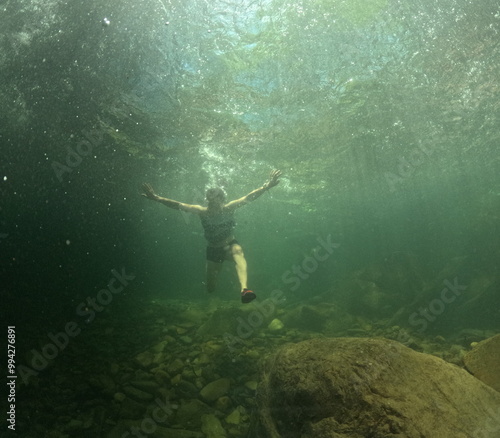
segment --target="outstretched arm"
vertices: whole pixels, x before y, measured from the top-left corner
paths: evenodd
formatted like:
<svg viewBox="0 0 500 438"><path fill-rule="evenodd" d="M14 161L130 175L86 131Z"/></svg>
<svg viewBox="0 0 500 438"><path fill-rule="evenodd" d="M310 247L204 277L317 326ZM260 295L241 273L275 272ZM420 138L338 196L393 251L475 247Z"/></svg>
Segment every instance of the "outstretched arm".
<svg viewBox="0 0 500 438"><path fill-rule="evenodd" d="M270 174L269 180L261 187L254 190L245 196L239 199L230 202L224 207L235 209L255 200L268 190L273 187L279 184L279 178L282 173L280 170L273 170Z"/></svg>
<svg viewBox="0 0 500 438"><path fill-rule="evenodd" d="M178 201L173 200L156 195L151 185L145 182L142 186L143 191L142 196L154 201L160 202L170 208L192 213L198 214L206 210L206 208L198 205L185 204Z"/></svg>

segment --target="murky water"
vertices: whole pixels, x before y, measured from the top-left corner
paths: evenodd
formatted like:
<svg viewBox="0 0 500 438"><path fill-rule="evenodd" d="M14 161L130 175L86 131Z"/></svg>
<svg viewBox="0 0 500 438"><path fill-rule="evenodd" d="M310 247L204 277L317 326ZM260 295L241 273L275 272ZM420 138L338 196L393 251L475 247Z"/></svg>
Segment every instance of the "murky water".
<svg viewBox="0 0 500 438"><path fill-rule="evenodd" d="M111 269L135 273L134 292L126 292L126 313L134 311L134 293L148 300L188 299L197 306L204 303L205 244L199 218L152 203L140 196L140 183L149 182L160 195L191 204L203 204L207 187L222 186L233 200L263 185L272 169L282 169L281 184L237 212L237 236L248 262L249 284L263 300L282 290L289 305L326 300L363 319L452 334L464 328L496 328L498 323L498 279L500 204L499 117L500 8L497 1L433 0L319 0L311 1L263 0L154 0L139 2L6 1L0 7L0 144L2 149L0 227L5 297L24 331L50 332L73 316L78 304L108 283ZM239 301L239 283L230 263L222 272L216 299ZM29 352L32 342L24 338L22 347Z"/></svg>

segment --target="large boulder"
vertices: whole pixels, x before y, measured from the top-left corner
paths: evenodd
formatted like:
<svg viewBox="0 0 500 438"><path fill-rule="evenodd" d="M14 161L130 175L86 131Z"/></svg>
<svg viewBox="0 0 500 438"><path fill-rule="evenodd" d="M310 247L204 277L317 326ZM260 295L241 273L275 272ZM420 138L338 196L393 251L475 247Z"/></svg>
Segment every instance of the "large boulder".
<svg viewBox="0 0 500 438"><path fill-rule="evenodd" d="M257 438L428 438L466 438L470 437L493 438L500 436L500 394L460 368L433 356L416 352L397 342L384 339L344 338L310 340L282 347L266 364L258 391L258 408L254 416L250 436Z"/></svg>
<svg viewBox="0 0 500 438"><path fill-rule="evenodd" d="M468 371L476 377L499 392L500 392L500 334L499 334L477 344L474 349L467 353L464 358L464 363Z"/></svg>

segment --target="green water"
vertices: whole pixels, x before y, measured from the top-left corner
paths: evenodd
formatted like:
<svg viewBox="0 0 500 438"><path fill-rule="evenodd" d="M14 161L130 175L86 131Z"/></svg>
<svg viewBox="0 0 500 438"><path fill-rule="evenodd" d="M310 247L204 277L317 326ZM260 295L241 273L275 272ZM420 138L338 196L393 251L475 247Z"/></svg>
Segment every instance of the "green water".
<svg viewBox="0 0 500 438"><path fill-rule="evenodd" d="M211 305L204 292L205 244L199 219L141 198L139 186L148 181L160 195L190 204L203 204L206 188L221 185L234 200L263 185L272 169L282 169L281 183L259 199L237 211L236 235L248 260L249 285L263 301L278 289L286 299L283 309L308 303L333 302L345 313L375 324L398 324L409 329L452 336L464 329L499 329L500 137L499 39L500 9L497 1L433 0L289 0L156 0L129 2L6 0L0 6L0 142L2 154L0 180L0 229L2 289L9 319L17 321L23 351L37 346L32 334L56 331L73 316L80 303L107 285L113 269L134 274L115 318L126 322L145 303L184 299L198 306ZM214 299L239 303L239 286L233 265L226 263ZM323 252L321 242L333 242L332 251Z"/></svg>

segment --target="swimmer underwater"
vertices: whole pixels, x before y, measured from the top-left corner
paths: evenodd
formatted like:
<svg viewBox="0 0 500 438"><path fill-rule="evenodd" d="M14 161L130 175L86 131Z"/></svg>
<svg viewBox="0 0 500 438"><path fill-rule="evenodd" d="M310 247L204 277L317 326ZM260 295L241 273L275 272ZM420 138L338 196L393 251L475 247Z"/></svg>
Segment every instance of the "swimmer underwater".
<svg viewBox="0 0 500 438"><path fill-rule="evenodd" d="M256 294L247 287L247 263L241 246L235 238L233 232L236 225L234 214L235 210L255 200L267 191L280 183L279 178L282 174L280 170L272 170L268 180L263 186L256 189L241 198L226 203L226 194L222 188L209 188L206 193L207 207L188 204L162 197L157 195L150 184L144 183L142 187L143 191L142 196L162 204L170 208L198 215L204 230L204 236L207 241L206 256L206 286L209 293L215 291L218 277L224 261L229 260L234 261L241 289L241 301L246 304L256 299Z"/></svg>

